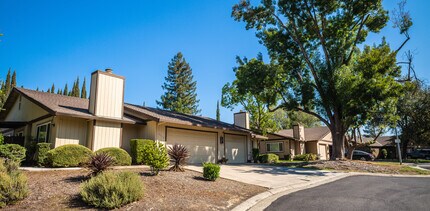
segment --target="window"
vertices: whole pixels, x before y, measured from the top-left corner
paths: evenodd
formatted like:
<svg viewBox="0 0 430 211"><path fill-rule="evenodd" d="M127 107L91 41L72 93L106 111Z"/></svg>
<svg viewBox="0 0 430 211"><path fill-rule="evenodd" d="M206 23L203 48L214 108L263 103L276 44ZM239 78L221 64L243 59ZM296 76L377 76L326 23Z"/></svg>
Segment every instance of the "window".
<svg viewBox="0 0 430 211"><path fill-rule="evenodd" d="M49 140L50 123L46 123L37 126L37 140L39 143L42 142L48 142Z"/></svg>
<svg viewBox="0 0 430 211"><path fill-rule="evenodd" d="M281 142L277 142L275 143L267 143L266 146L266 151L269 152L282 152L283 150L283 143Z"/></svg>

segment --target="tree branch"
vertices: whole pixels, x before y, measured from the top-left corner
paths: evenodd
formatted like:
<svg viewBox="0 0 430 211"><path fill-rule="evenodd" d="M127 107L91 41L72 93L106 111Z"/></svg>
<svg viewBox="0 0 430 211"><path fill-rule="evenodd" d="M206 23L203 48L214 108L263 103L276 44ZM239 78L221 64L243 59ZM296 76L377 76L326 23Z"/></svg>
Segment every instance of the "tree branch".
<svg viewBox="0 0 430 211"><path fill-rule="evenodd" d="M353 52L354 52L354 48L357 44L360 37L360 34L363 27L365 23L369 17L371 15L365 15L367 16L363 16L361 20L362 20L360 24L359 28L357 32L356 37L354 41L354 43L349 54L347 58L343 63L346 65L351 60Z"/></svg>

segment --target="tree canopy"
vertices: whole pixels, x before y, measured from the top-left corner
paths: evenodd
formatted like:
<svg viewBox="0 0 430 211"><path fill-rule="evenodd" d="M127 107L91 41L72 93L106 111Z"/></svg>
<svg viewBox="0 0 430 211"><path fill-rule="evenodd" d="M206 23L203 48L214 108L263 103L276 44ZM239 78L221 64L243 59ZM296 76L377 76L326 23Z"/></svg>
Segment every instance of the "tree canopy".
<svg viewBox="0 0 430 211"><path fill-rule="evenodd" d="M253 94L264 93L264 102L270 106L291 111L300 111L314 116L329 127L333 136L333 148L332 159L344 158L344 138L346 133L351 127L363 124L376 114L391 111L401 93L402 85L395 80L400 77L401 69L396 63L396 56L399 49L393 50L385 40L376 45L366 45L360 50L357 45L364 44L369 33L377 33L386 26L389 19L388 11L383 8L381 0L371 0L367 1L333 0L326 1L306 0L291 1L279 0L272 1L262 0L260 5L252 6L249 1L243 0L233 7L232 15L236 21L244 21L247 29L255 29L260 42L267 48L271 61L263 71L255 69L249 69L245 72L236 75L242 82L236 85L240 93L249 93ZM401 34L406 34L412 22L399 29ZM405 23L405 13L401 13L400 22Z"/></svg>

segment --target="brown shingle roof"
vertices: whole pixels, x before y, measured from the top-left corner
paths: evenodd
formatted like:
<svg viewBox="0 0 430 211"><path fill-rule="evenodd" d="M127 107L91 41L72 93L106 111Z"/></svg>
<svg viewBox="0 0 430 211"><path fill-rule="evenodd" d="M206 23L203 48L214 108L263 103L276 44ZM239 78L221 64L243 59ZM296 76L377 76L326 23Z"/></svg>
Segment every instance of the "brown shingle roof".
<svg viewBox="0 0 430 211"><path fill-rule="evenodd" d="M135 112L139 113L143 115L143 117L151 118L156 121L186 125L195 126L199 126L219 129L239 131L251 133L253 131L227 123L215 120L211 118L207 117L186 114L175 112L154 108L141 106L130 104L124 104L125 112L129 112L131 113Z"/></svg>
<svg viewBox="0 0 430 211"><path fill-rule="evenodd" d="M394 136L381 136L376 139L375 143L369 145L369 146L374 147L391 146L393 146L393 143L396 137ZM374 140L374 138L363 138L363 142L368 143L366 142L370 142Z"/></svg>
<svg viewBox="0 0 430 211"><path fill-rule="evenodd" d="M0 120L4 120L9 110L13 105L20 93L34 103L45 109L52 115L61 115L92 119L101 119L90 113L88 109L90 100L81 98L36 91L22 88L14 88L6 103L5 110L0 112ZM133 123L151 120L186 125L198 126L245 132L252 133L252 131L235 125L219 121L206 117L185 114L148 107L146 107L124 103L124 119L118 120L127 123Z"/></svg>
<svg viewBox="0 0 430 211"><path fill-rule="evenodd" d="M322 127L304 128L304 131L305 141L309 141L322 140L326 135L330 133L330 132L329 128L325 126L320 126ZM287 129L285 130L281 130L275 133L275 134L287 137L293 138L293 129Z"/></svg>

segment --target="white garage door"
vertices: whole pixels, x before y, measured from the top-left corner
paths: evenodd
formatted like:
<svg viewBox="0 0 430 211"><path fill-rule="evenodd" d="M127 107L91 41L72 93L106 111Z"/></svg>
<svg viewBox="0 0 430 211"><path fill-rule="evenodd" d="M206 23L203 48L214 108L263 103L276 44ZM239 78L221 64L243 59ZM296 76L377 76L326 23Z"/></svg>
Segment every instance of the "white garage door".
<svg viewBox="0 0 430 211"><path fill-rule="evenodd" d="M226 158L228 159L228 163L245 163L247 159L246 158L246 137L247 136L226 134L225 137L225 142Z"/></svg>
<svg viewBox="0 0 430 211"><path fill-rule="evenodd" d="M204 162L209 162L216 163L216 151L217 137L217 133L209 132L204 132L189 130L180 129L172 128L167 128L167 145L171 146L175 144L180 144L186 146L190 154L190 158L188 159L188 163L200 164Z"/></svg>
<svg viewBox="0 0 430 211"><path fill-rule="evenodd" d="M320 144L319 147L319 152L321 161L322 160L327 160L327 146L325 145Z"/></svg>

